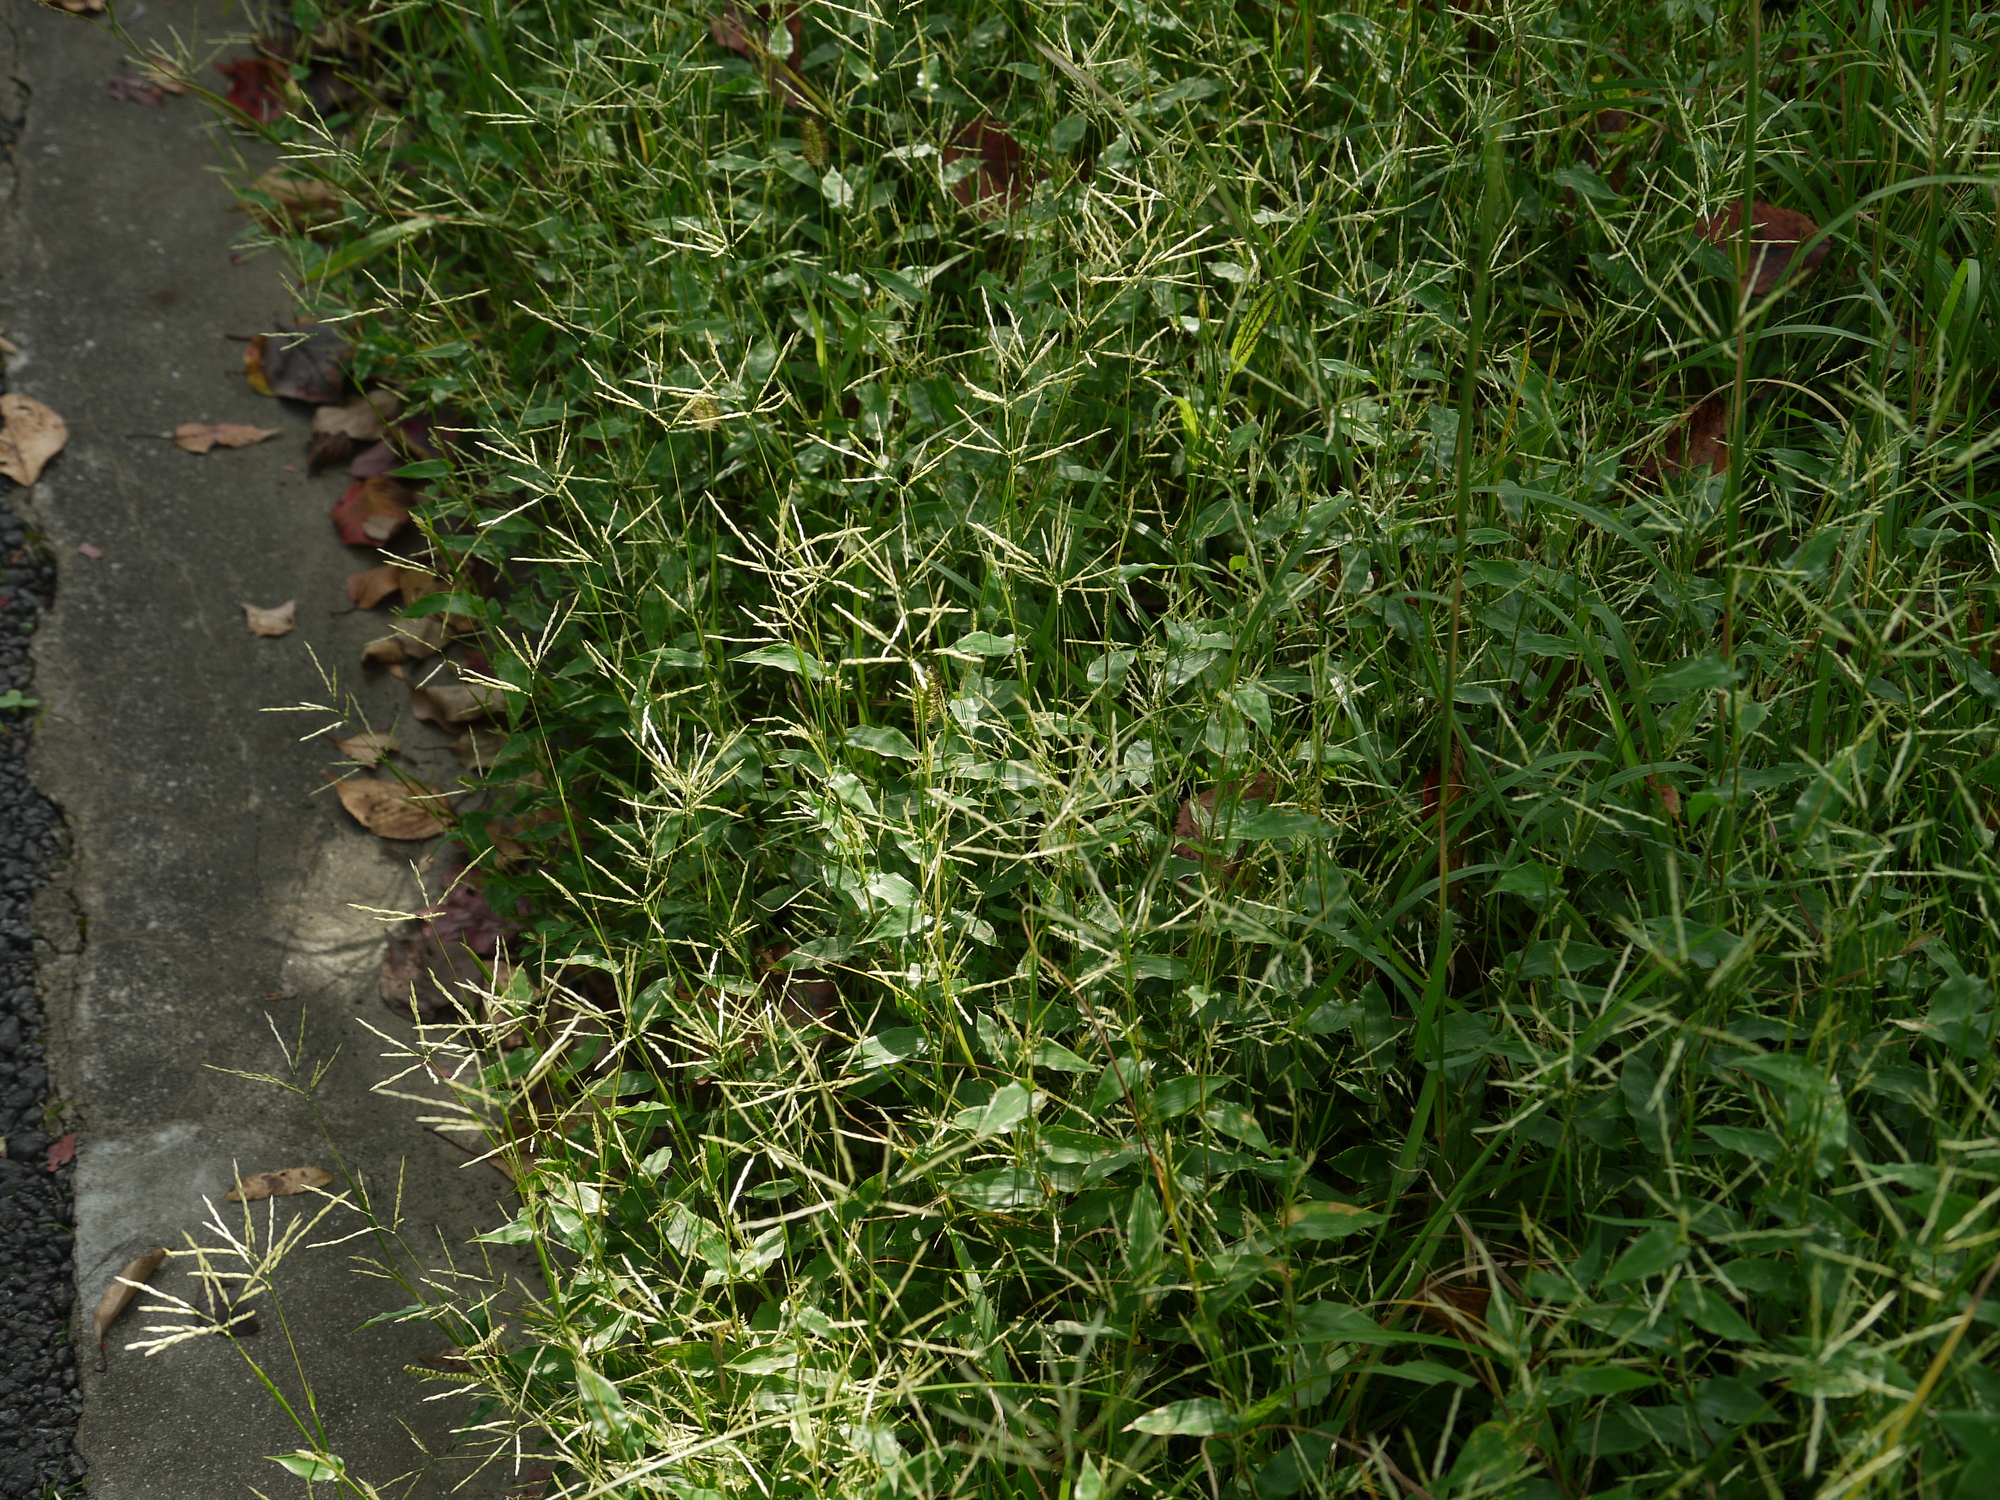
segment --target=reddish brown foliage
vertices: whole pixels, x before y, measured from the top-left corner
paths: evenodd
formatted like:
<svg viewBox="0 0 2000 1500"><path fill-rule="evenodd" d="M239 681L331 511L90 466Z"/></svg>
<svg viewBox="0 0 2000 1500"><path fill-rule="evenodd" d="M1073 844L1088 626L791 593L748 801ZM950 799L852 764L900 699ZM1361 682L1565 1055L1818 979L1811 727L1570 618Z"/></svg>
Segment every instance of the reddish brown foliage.
<svg viewBox="0 0 2000 1500"><path fill-rule="evenodd" d="M943 163L947 168L969 157L977 159L977 167L952 185L952 192L960 204L989 219L1014 211L1026 198L1032 182L1025 172L1026 156L1004 123L986 118L964 125L943 152Z"/></svg>
<svg viewBox="0 0 2000 1500"><path fill-rule="evenodd" d="M1768 295L1794 275L1800 280L1807 278L1825 261L1830 242L1822 241L1800 256L1797 249L1820 233L1818 224L1802 213L1755 200L1751 206L1752 255L1746 274L1756 295ZM1742 204L1734 204L1698 225L1702 237L1727 254L1741 241Z"/></svg>

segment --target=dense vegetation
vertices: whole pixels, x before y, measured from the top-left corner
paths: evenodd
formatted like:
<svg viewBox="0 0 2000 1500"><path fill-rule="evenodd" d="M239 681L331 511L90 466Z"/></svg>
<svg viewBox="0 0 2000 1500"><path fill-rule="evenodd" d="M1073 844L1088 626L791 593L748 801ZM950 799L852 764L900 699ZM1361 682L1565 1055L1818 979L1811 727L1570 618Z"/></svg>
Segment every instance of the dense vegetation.
<svg viewBox="0 0 2000 1500"><path fill-rule="evenodd" d="M484 1071L468 1099L520 1164L519 1239L540 1248L548 1293L528 1321L439 1305L501 1416L540 1436L567 1495L1673 1497L1976 1495L2000 1480L2000 1316L1980 1300L1995 1252L1995 523L1995 18L1952 1L1484 5L1051 3L694 11L631 0L415 0L374 14L365 94L319 132L287 123L295 164L340 188L346 219L290 241L308 301L457 441L425 523L459 586L416 607L475 615L507 703L507 746L465 828L497 891L538 913L480 1025L433 1036ZM1740 228L1746 197L1810 219L1785 247Z"/></svg>

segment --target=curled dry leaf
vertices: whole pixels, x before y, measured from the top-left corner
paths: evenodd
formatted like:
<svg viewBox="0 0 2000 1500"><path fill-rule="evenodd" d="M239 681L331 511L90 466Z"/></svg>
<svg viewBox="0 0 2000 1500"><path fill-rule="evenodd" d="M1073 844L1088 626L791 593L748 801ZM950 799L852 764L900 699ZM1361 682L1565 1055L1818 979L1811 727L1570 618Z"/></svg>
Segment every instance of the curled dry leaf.
<svg viewBox="0 0 2000 1500"><path fill-rule="evenodd" d="M356 455L348 471L354 478L368 478L389 474L404 461L387 442L377 442Z"/></svg>
<svg viewBox="0 0 2000 1500"><path fill-rule="evenodd" d="M68 431L63 419L48 406L25 395L10 393L0 396L0 473L26 488L34 484L48 461L66 445Z"/></svg>
<svg viewBox="0 0 2000 1500"><path fill-rule="evenodd" d="M404 784L398 781L355 777L337 781L334 788L343 805L365 828L381 837L402 840L424 839L444 831L447 826L440 793L420 783Z"/></svg>
<svg viewBox="0 0 2000 1500"><path fill-rule="evenodd" d="M178 62L163 55L156 54L140 60L140 68L146 78L168 94L179 96L186 94L189 86L186 74Z"/></svg>
<svg viewBox="0 0 2000 1500"><path fill-rule="evenodd" d="M250 186L270 201L269 205L250 199L239 200L236 206L269 232L277 235L298 234L340 218L343 210L343 201L337 190L322 180L292 175L281 168L274 168L257 177Z"/></svg>
<svg viewBox="0 0 2000 1500"><path fill-rule="evenodd" d="M392 539L408 526L410 519L410 504L415 498L414 492L401 482L385 475L350 483L332 509L331 514L343 542L357 546L379 545Z"/></svg>
<svg viewBox="0 0 2000 1500"><path fill-rule="evenodd" d="M334 1180L331 1172L311 1165L254 1174L245 1178L224 1196L224 1202L253 1202L275 1197L295 1195L313 1188L325 1186Z"/></svg>
<svg viewBox="0 0 2000 1500"><path fill-rule="evenodd" d="M315 412L312 427L314 434L340 434L360 443L374 443L383 439L389 423L394 421L401 408L402 398L396 391L379 387L342 405L323 405Z"/></svg>
<svg viewBox="0 0 2000 1500"><path fill-rule="evenodd" d="M398 752L402 747L393 735L375 731L367 731L360 734L334 742L337 749L350 759L369 766L377 765L385 755Z"/></svg>
<svg viewBox="0 0 2000 1500"><path fill-rule="evenodd" d="M217 424L183 423L175 429L173 437L176 446L189 453L204 454L219 446L234 449L255 445L279 434L280 429L266 429L246 424L222 423Z"/></svg>
<svg viewBox="0 0 2000 1500"><path fill-rule="evenodd" d="M1004 122L984 118L964 125L941 155L946 169L970 157L976 165L951 186L958 203L989 219L1011 212L1025 200L1030 184L1024 173L1025 156Z"/></svg>
<svg viewBox="0 0 2000 1500"><path fill-rule="evenodd" d="M136 103L156 107L163 105L165 90L158 82L148 77L125 74L116 74L107 81L108 92L115 101Z"/></svg>
<svg viewBox="0 0 2000 1500"><path fill-rule="evenodd" d="M449 746L452 752L467 769L482 773L489 770L495 765L508 737L501 732L481 727L471 727Z"/></svg>
<svg viewBox="0 0 2000 1500"><path fill-rule="evenodd" d="M789 44L784 58L770 49L773 30L772 11L768 4L751 8L730 0L711 21L711 35L718 45L760 64L767 85L788 105L801 106L807 102L802 86L802 14L796 3L785 8L784 25Z"/></svg>
<svg viewBox="0 0 2000 1500"><path fill-rule="evenodd" d="M1767 295L1794 277L1801 281L1812 274L1825 260L1831 245L1823 240L1800 257L1798 249L1820 233L1818 224L1804 214L1756 200L1751 204L1751 258L1745 274L1755 295ZM1700 236L1728 254L1740 242L1743 222L1740 202L1700 222Z"/></svg>
<svg viewBox="0 0 2000 1500"><path fill-rule="evenodd" d="M59 9L71 14L102 14L106 8L105 0L43 0L52 9Z"/></svg>
<svg viewBox="0 0 2000 1500"><path fill-rule="evenodd" d="M1727 440L1730 419L1728 397L1720 389L1707 395L1665 435L1656 454L1642 465L1638 477L1654 481L1663 475L1673 479L1691 474L1701 476L1726 473L1730 462Z"/></svg>
<svg viewBox="0 0 2000 1500"><path fill-rule="evenodd" d="M480 685L440 681L412 690L410 707L414 718L447 726L455 726L491 715L499 705L500 692Z"/></svg>
<svg viewBox="0 0 2000 1500"><path fill-rule="evenodd" d="M278 637L289 633L297 627L296 600L290 600L276 607L264 608L246 603L242 605L250 633L262 637Z"/></svg>
<svg viewBox="0 0 2000 1500"><path fill-rule="evenodd" d="M93 1335L101 1348L104 1344L110 1329L141 1288L167 1259L168 1251L162 1247L129 1261L102 1294L93 1314Z"/></svg>
<svg viewBox="0 0 2000 1500"><path fill-rule="evenodd" d="M77 1145L75 1132L70 1132L59 1138L48 1146L45 1156L45 1167L47 1171L54 1172L75 1160Z"/></svg>
<svg viewBox="0 0 2000 1500"><path fill-rule="evenodd" d="M348 576L346 582L346 593L355 608L371 609L402 589L401 568L393 564L383 564Z"/></svg>
<svg viewBox="0 0 2000 1500"><path fill-rule="evenodd" d="M274 58L257 56L215 65L216 69L231 80L225 102L253 123L266 124L276 121L286 112L281 89L288 74L285 64Z"/></svg>
<svg viewBox="0 0 2000 1500"><path fill-rule="evenodd" d="M353 452L354 442L343 434L312 433L307 440L308 472L316 474L347 461Z"/></svg>
<svg viewBox="0 0 2000 1500"><path fill-rule="evenodd" d="M391 666L407 661L422 660L442 650L445 640L448 621L444 616L430 616L414 621L397 621L396 634L371 641L362 649L363 666Z"/></svg>
<svg viewBox="0 0 2000 1500"><path fill-rule="evenodd" d="M1218 829L1218 802L1224 815L1233 817L1245 802L1268 802L1274 792L1274 783L1269 773L1260 773L1246 785L1225 781L1183 802L1177 815L1173 831L1178 841L1171 852L1179 858L1198 861L1211 861L1218 852L1210 845L1222 830ZM1228 854L1233 855L1239 845L1231 848Z"/></svg>
<svg viewBox="0 0 2000 1500"><path fill-rule="evenodd" d="M349 391L343 369L353 350L333 329L307 323L291 330L259 335L245 346L244 365L246 380L258 393L317 404L338 403Z"/></svg>

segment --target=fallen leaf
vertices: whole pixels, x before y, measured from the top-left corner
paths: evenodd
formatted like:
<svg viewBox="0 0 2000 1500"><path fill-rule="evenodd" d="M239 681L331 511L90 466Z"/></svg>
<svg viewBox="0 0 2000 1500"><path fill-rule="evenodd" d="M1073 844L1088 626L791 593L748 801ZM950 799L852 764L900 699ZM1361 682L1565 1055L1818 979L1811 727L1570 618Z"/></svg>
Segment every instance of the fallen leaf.
<svg viewBox="0 0 2000 1500"><path fill-rule="evenodd" d="M175 445L188 453L204 454L219 446L234 449L245 448L279 435L280 429L265 429L246 424L224 423L215 424L183 423L174 430Z"/></svg>
<svg viewBox="0 0 2000 1500"><path fill-rule="evenodd" d="M1245 802L1267 802L1273 794L1275 784L1268 773L1260 773L1244 787L1232 782L1223 782L1183 802L1172 830L1178 840L1171 851L1179 858L1204 862L1213 861L1216 850L1196 846L1191 840L1200 840L1205 845L1216 835L1216 805L1221 799L1225 811L1234 812Z"/></svg>
<svg viewBox="0 0 2000 1500"><path fill-rule="evenodd" d="M258 393L317 404L339 403L349 390L343 369L353 350L334 330L316 325L305 325L291 330L259 335L246 344L244 358L245 378Z"/></svg>
<svg viewBox="0 0 2000 1500"><path fill-rule="evenodd" d="M410 706L412 715L420 720L453 727L491 715L498 706L500 694L492 689L448 681L432 683L412 690Z"/></svg>
<svg viewBox="0 0 2000 1500"><path fill-rule="evenodd" d="M400 744L392 735L375 731L367 731L352 737L335 741L335 747L351 760L370 766L378 764L384 756L401 750Z"/></svg>
<svg viewBox="0 0 2000 1500"><path fill-rule="evenodd" d="M790 42L788 55L781 59L768 48L772 29L771 6L762 4L750 9L730 0L711 21L711 37L720 45L761 65L767 85L788 104L799 106L807 102L802 86L802 13L796 4L788 8L783 22Z"/></svg>
<svg viewBox="0 0 2000 1500"><path fill-rule="evenodd" d="M342 405L323 405L315 411L312 426L313 434L342 435L358 443L374 443L383 439L389 423L394 421L401 408L402 398L397 392L379 387Z"/></svg>
<svg viewBox="0 0 2000 1500"><path fill-rule="evenodd" d="M391 666L401 662L421 660L443 650L448 623L444 616L428 616L416 621L398 621L396 634L371 641L364 646L362 657L364 666Z"/></svg>
<svg viewBox="0 0 2000 1500"><path fill-rule="evenodd" d="M343 805L365 828L381 837L402 840L423 839L444 831L447 826L439 801L416 801L404 784L393 780L352 777L335 782L335 790ZM410 783L417 796L435 800L440 794L420 783Z"/></svg>
<svg viewBox="0 0 2000 1500"><path fill-rule="evenodd" d="M1792 276L1798 247L1819 235L1819 226L1804 214L1756 200L1751 205L1751 258L1745 274L1755 295L1765 295L1777 289ZM1726 253L1730 253L1741 240L1742 206L1739 202L1701 222L1697 228L1702 237ZM1829 241L1821 241L1797 260L1796 277L1802 282L1824 262L1831 246Z"/></svg>
<svg viewBox="0 0 2000 1500"><path fill-rule="evenodd" d="M114 101L135 103L157 107L163 103L166 91L158 82L148 77L125 74L111 76L106 85Z"/></svg>
<svg viewBox="0 0 2000 1500"><path fill-rule="evenodd" d="M86 542L78 544L77 551L85 557L94 560L101 560L105 555L102 550L90 543Z"/></svg>
<svg viewBox="0 0 2000 1500"><path fill-rule="evenodd" d="M94 1337L101 1347L105 1344L109 1330L140 1289L166 1260L168 1251L163 1247L135 1258L125 1265L102 1295L93 1314Z"/></svg>
<svg viewBox="0 0 2000 1500"><path fill-rule="evenodd" d="M423 568L401 567L400 591L405 605L411 605L443 588L444 584L442 579ZM463 617L452 617L455 621Z"/></svg>
<svg viewBox="0 0 2000 1500"><path fill-rule="evenodd" d="M535 839L532 843L522 837L535 828L564 821L562 810L557 807L547 807L518 815L492 818L486 823L485 833L501 864L509 865L519 862L540 851L544 842L560 845L566 840L560 830L552 840Z"/></svg>
<svg viewBox="0 0 2000 1500"><path fill-rule="evenodd" d="M304 1166L255 1174L246 1178L224 1195L223 1201L232 1203L261 1201L274 1197L295 1195L316 1187L324 1186L334 1180L331 1172L313 1166Z"/></svg>
<svg viewBox="0 0 2000 1500"><path fill-rule="evenodd" d="M328 468L337 466L347 461L353 452L353 440L341 434L314 433L309 436L307 444L308 472L317 474Z"/></svg>
<svg viewBox="0 0 2000 1500"><path fill-rule="evenodd" d="M11 357L19 357L22 352L19 346L3 336L0 336L0 355Z"/></svg>
<svg viewBox="0 0 2000 1500"><path fill-rule="evenodd" d="M387 442L378 442L356 455L349 469L351 476L358 478L368 478L389 474L404 461Z"/></svg>
<svg viewBox="0 0 2000 1500"><path fill-rule="evenodd" d="M410 522L410 503L415 497L413 491L401 482L386 476L378 476L351 483L332 508L331 514L343 542L357 546L374 546L387 542L400 533Z"/></svg>
<svg viewBox="0 0 2000 1500"><path fill-rule="evenodd" d="M186 75L178 61L157 54L140 60L140 66L146 78L167 93L178 96L186 94L189 86Z"/></svg>
<svg viewBox="0 0 2000 1500"><path fill-rule="evenodd" d="M61 451L67 441L68 429L62 418L48 406L25 395L9 393L0 396L0 473L25 488L34 485L47 461Z"/></svg>
<svg viewBox="0 0 2000 1500"><path fill-rule="evenodd" d="M362 609L372 609L390 596L401 592L403 568L393 564L382 564L366 570L349 575L346 581L347 596L355 607Z"/></svg>
<svg viewBox="0 0 2000 1500"><path fill-rule="evenodd" d="M46 1151L45 1159L46 1171L53 1172L73 1162L76 1156L77 1142L75 1132L66 1134L50 1144Z"/></svg>
<svg viewBox="0 0 2000 1500"><path fill-rule="evenodd" d="M462 765L477 772L485 772L493 767L506 742L507 736L501 732L481 727L468 728L449 748Z"/></svg>
<svg viewBox="0 0 2000 1500"><path fill-rule="evenodd" d="M421 913L422 923L414 934L392 940L386 947L379 978L380 997L391 1010L427 1024L444 1019L478 1018L483 1010L479 989L504 987L508 964L506 942L518 929L519 924L502 917L489 906L475 876L461 865L449 868L449 887L437 905Z"/></svg>
<svg viewBox="0 0 2000 1500"><path fill-rule="evenodd" d="M214 65L216 69L232 81L225 102L249 120L259 124L270 124L286 113L281 90L289 71L284 63L274 58L257 56Z"/></svg>
<svg viewBox="0 0 2000 1500"><path fill-rule="evenodd" d="M1024 178L1025 155L1005 124L994 119L976 120L963 126L941 155L946 169L966 158L976 158L977 166L952 185L952 193L960 204L989 219L1014 210L1026 197L1028 185Z"/></svg>
<svg viewBox="0 0 2000 1500"><path fill-rule="evenodd" d="M105 9L105 0L43 0L52 9L59 9L71 14L102 14Z"/></svg>
<svg viewBox="0 0 2000 1500"><path fill-rule="evenodd" d="M254 180L250 187L270 200L270 207L250 199L240 199L236 206L269 232L280 235L301 233L340 218L343 212L343 200L336 189L320 179L292 175L279 168L273 168Z"/></svg>
<svg viewBox="0 0 2000 1500"><path fill-rule="evenodd" d="M292 600L275 607L263 608L246 603L242 605L250 633L262 637L278 637L289 633L297 627L296 601Z"/></svg>
<svg viewBox="0 0 2000 1500"><path fill-rule="evenodd" d="M1727 439L1729 427L1729 405L1725 392L1718 390L1707 395L1665 435L1656 454L1641 466L1638 477L1652 481L1663 475L1672 478L1690 474L1703 475L1727 473L1730 461Z"/></svg>

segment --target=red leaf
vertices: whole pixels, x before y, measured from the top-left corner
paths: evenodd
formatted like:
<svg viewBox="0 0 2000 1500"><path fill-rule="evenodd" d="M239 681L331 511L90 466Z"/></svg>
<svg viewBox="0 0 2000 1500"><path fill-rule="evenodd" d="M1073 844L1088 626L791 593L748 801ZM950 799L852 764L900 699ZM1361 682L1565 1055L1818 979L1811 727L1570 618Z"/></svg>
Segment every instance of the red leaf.
<svg viewBox="0 0 2000 1500"><path fill-rule="evenodd" d="M977 168L953 184L952 191L958 202L988 219L1014 211L1025 199L1032 180L1024 174L1025 155L1005 124L994 119L976 120L961 128L950 145L945 148L942 159L946 168L968 157L977 158Z"/></svg>
<svg viewBox="0 0 2000 1500"><path fill-rule="evenodd" d="M1725 393L1718 390L1707 395L1665 436L1656 455L1646 461L1639 471L1639 478L1652 481L1663 475L1673 478L1691 474L1703 475L1727 473L1730 460L1726 439L1729 427L1729 405Z"/></svg>
<svg viewBox="0 0 2000 1500"><path fill-rule="evenodd" d="M386 475L351 482L330 512L343 542L355 546L377 546L388 542L406 527L410 519L409 506L414 497L407 486Z"/></svg>
<svg viewBox="0 0 2000 1500"><path fill-rule="evenodd" d="M1765 295L1777 289L1792 275L1797 248L1819 234L1819 226L1804 214L1756 200L1751 204L1751 259L1746 273L1756 295ZM1742 209L1740 202L1701 222L1698 229L1702 237L1726 253L1732 251L1741 239ZM1797 280L1808 278L1825 260L1831 243L1823 240L1798 259Z"/></svg>
<svg viewBox="0 0 2000 1500"><path fill-rule="evenodd" d="M262 124L274 122L286 113L281 91L283 80L289 75L286 66L277 59L258 56L216 65L217 70L232 80L225 102L250 120Z"/></svg>
<svg viewBox="0 0 2000 1500"><path fill-rule="evenodd" d="M46 1152L46 1169L50 1172L54 1172L60 1168L73 1162L76 1156L77 1140L75 1133L71 1131L49 1145Z"/></svg>

